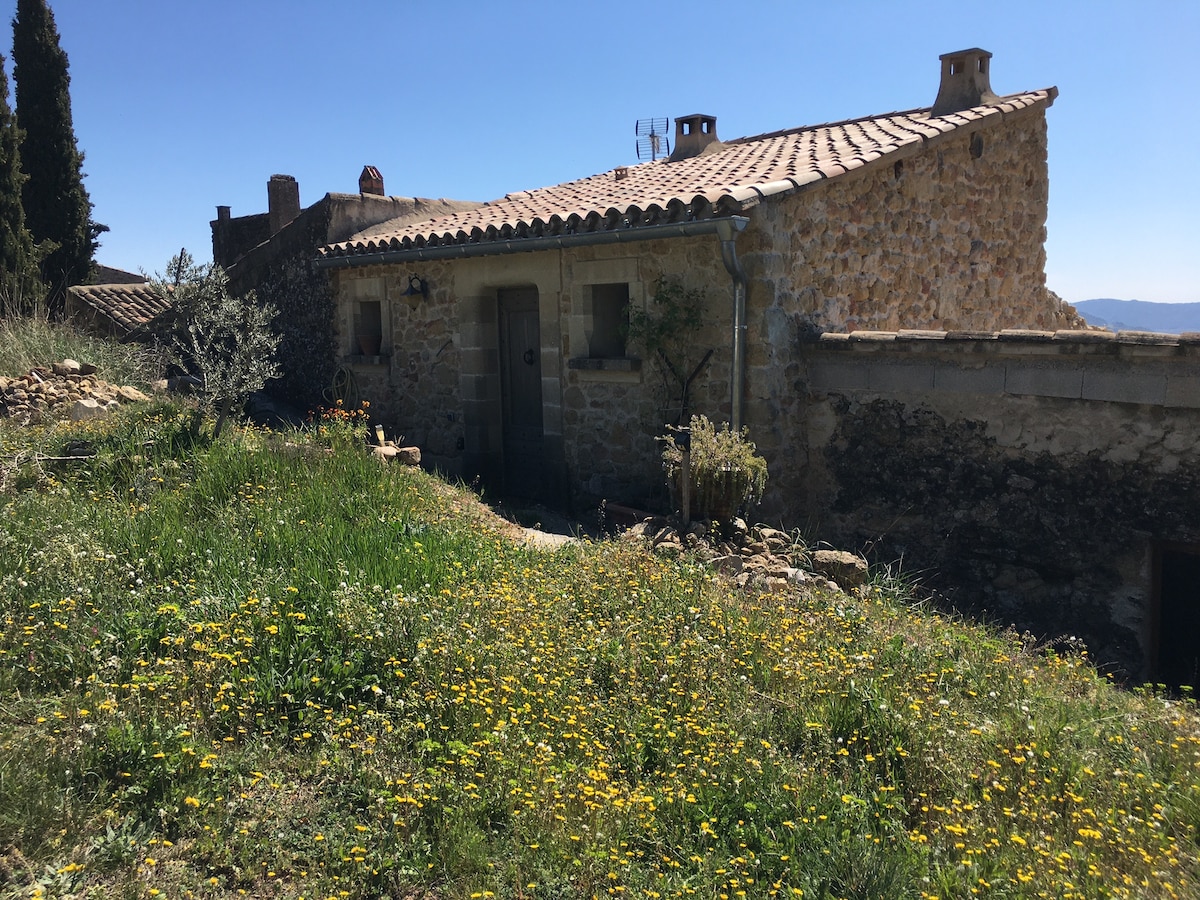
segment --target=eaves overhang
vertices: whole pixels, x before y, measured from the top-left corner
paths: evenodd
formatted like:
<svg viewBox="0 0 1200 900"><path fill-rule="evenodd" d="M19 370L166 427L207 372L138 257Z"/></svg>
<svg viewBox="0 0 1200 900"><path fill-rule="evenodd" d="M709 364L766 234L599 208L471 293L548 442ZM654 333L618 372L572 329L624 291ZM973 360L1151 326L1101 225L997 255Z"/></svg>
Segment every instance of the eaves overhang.
<svg viewBox="0 0 1200 900"><path fill-rule="evenodd" d="M316 258L316 266L320 268L342 268L393 263L473 258L548 250L560 250L578 247L708 235L715 235L725 241L745 229L750 220L743 216L724 216L686 222L657 224L593 232L530 237L474 243L383 250L365 253Z"/></svg>

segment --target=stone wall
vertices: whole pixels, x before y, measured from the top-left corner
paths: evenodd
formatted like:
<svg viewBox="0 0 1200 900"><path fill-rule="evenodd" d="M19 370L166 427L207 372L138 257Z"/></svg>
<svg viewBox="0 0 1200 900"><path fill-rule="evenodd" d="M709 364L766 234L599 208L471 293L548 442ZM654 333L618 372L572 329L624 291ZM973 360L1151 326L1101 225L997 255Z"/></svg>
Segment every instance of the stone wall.
<svg viewBox="0 0 1200 900"><path fill-rule="evenodd" d="M1160 546L1200 544L1200 339L1089 332L995 334L987 338L917 332L829 336L804 348L808 403L804 415L791 423L789 438L800 452L769 460L774 486L770 507L800 517L818 536L847 547L868 549L880 562L902 561L904 570L945 595L955 606L1045 637L1074 635L1083 639L1100 662L1133 679L1151 676L1155 643L1153 558Z"/></svg>
<svg viewBox="0 0 1200 900"><path fill-rule="evenodd" d="M627 352L638 360L633 368L584 367L579 361L588 359L586 316L581 313L588 285L622 280L635 286L629 301L644 308L652 303L658 280L665 276L702 293L710 311L704 326L694 337L696 363L711 349L712 353L691 390L691 411L727 422L730 414L731 280L720 259L720 244L713 236L647 242L637 245L638 255L630 255L632 248L611 246L579 248L563 255L565 289L560 311L568 323L562 352L569 365L564 377L563 412L565 453L577 504L592 505L604 498L649 506L665 501L657 437L666 433L666 424L678 422L679 409L671 403L664 365L638 345L630 345Z"/></svg>
<svg viewBox="0 0 1200 900"><path fill-rule="evenodd" d="M260 301L272 303L280 312L276 325L283 338L277 353L284 376L267 386L269 392L304 412L332 402L334 375L346 356L360 356L359 348L349 346L343 326L335 322L335 301L330 270L317 267L313 248L340 241L382 222L436 216L478 205L466 202L353 194L330 193L302 211L267 239L265 234L256 246L240 248L235 262L227 267L232 292L256 291ZM238 219L213 222L214 254L219 253L219 245L228 226L244 221ZM368 381L379 373L369 368L361 373ZM266 215L245 217L245 221L266 219ZM355 365L362 366L364 360L354 359Z"/></svg>
<svg viewBox="0 0 1200 900"><path fill-rule="evenodd" d="M224 215L210 222L214 261L224 268L228 268L249 250L270 238L271 234L269 216L266 212L233 218ZM228 208L223 206L222 213L227 212Z"/></svg>
<svg viewBox="0 0 1200 900"><path fill-rule="evenodd" d="M1075 328L1081 321L1045 288L1045 227L1048 199L1046 123L1041 109L1011 114L978 130L962 129L930 141L903 158L893 154L853 174L755 210L755 223L738 245L763 308L774 306L799 316L803 325L822 331L911 328L988 331L1009 328Z"/></svg>
<svg viewBox="0 0 1200 900"><path fill-rule="evenodd" d="M238 294L254 291L261 302L273 304L280 313L274 325L282 338L277 353L283 376L266 387L268 392L295 407L302 413L315 409L324 402L324 393L331 384L334 366L331 326L334 304L329 275L315 267L312 248L323 244L329 227L330 207L323 200L305 210L271 239L243 253L234 265L227 267L231 293ZM218 233L214 228L214 248Z"/></svg>
<svg viewBox="0 0 1200 900"><path fill-rule="evenodd" d="M389 437L422 447L423 459L432 467L457 475L464 446L464 430L460 384L462 368L460 306L454 294L449 264L421 264L420 271L430 290L427 296L406 293L413 267L393 265L337 270L336 287L339 303L334 322L334 341L337 360L353 374L357 399L369 401L372 419L386 426ZM360 302L379 302L384 338L377 354L365 354L357 341L355 305Z"/></svg>

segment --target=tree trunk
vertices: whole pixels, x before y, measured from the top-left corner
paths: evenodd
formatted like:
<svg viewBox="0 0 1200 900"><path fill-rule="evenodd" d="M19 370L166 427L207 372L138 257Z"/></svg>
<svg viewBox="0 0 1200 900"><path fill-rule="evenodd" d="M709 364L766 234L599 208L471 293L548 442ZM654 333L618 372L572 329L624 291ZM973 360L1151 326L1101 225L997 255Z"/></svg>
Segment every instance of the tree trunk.
<svg viewBox="0 0 1200 900"><path fill-rule="evenodd" d="M231 396L223 400L220 409L219 415L215 424L213 436L214 440L218 438L220 434L226 419L232 410L234 403L234 398Z"/></svg>

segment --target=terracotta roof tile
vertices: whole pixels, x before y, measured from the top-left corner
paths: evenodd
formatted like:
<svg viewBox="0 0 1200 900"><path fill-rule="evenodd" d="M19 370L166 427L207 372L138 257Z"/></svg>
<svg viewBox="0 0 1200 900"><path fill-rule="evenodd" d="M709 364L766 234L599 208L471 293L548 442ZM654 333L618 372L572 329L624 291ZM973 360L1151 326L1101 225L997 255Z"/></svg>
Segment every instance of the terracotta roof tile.
<svg viewBox="0 0 1200 900"><path fill-rule="evenodd" d="M117 284L79 285L69 288L71 295L90 308L111 320L127 331L131 331L145 324L170 307L170 303L147 283L119 283Z"/></svg>
<svg viewBox="0 0 1200 900"><path fill-rule="evenodd" d="M620 178L615 170L540 189L512 192L479 207L426 220L385 223L348 241L321 249L322 257L332 259L441 246L613 230L739 214L766 199L799 190L817 181L835 178L882 159L892 153L1005 113L1052 103L1058 91L1054 88L1001 98L999 105L973 108L934 119L923 109L763 134L724 142L720 150L673 162L665 159L620 167Z"/></svg>

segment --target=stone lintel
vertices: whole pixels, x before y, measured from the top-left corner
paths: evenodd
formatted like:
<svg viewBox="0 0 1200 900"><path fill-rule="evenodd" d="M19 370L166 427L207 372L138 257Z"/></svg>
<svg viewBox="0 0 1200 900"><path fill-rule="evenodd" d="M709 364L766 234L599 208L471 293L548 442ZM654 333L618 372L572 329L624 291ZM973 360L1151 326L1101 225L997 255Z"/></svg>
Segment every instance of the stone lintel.
<svg viewBox="0 0 1200 900"><path fill-rule="evenodd" d="M1082 344L1107 344L1116 341L1116 334L1108 331L1078 330L1059 330L1054 333L1054 340L1061 343Z"/></svg>
<svg viewBox="0 0 1200 900"><path fill-rule="evenodd" d="M983 394L1003 394L1005 389L1005 368L998 366L966 369L955 367L944 366L936 369L934 375L934 389L954 393Z"/></svg>
<svg viewBox="0 0 1200 900"><path fill-rule="evenodd" d="M848 346L850 337L849 333L833 332L822 333L819 337L818 343L822 348L831 349L838 349Z"/></svg>
<svg viewBox="0 0 1200 900"><path fill-rule="evenodd" d="M982 331L950 331L946 333L946 341L963 342L971 342L994 341L998 340L998 332Z"/></svg>
<svg viewBox="0 0 1200 900"><path fill-rule="evenodd" d="M1160 345L1179 346L1181 336L1176 334L1129 330L1122 330L1117 333L1117 341L1123 345L1131 344L1138 345Z"/></svg>
<svg viewBox="0 0 1200 900"><path fill-rule="evenodd" d="M998 340L1005 342L1018 342L1047 343L1054 339L1055 332L1027 329L1003 329L998 336Z"/></svg>
<svg viewBox="0 0 1200 900"><path fill-rule="evenodd" d="M899 365L875 364L868 367L868 384L870 390L889 393L917 391L921 392L933 390L936 368L932 365Z"/></svg>
<svg viewBox="0 0 1200 900"><path fill-rule="evenodd" d="M1168 375L1164 405L1170 407L1193 408L1200 408L1200 375Z"/></svg>
<svg viewBox="0 0 1200 900"><path fill-rule="evenodd" d="M1083 399L1146 404L1162 405L1165 401L1167 390L1167 376L1163 374L1146 374L1122 372L1094 371L1083 371L1082 395Z"/></svg>
<svg viewBox="0 0 1200 900"><path fill-rule="evenodd" d="M867 366L847 361L820 361L813 364L810 370L809 381L810 389L818 391L865 390L869 387Z"/></svg>
<svg viewBox="0 0 1200 900"><path fill-rule="evenodd" d="M1011 365L1006 368L1004 390L1010 394L1055 397L1077 399L1082 396L1083 386L1083 371L1075 369L1042 368L1025 365Z"/></svg>

